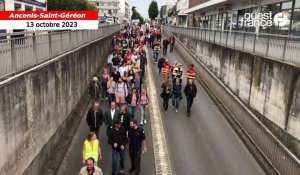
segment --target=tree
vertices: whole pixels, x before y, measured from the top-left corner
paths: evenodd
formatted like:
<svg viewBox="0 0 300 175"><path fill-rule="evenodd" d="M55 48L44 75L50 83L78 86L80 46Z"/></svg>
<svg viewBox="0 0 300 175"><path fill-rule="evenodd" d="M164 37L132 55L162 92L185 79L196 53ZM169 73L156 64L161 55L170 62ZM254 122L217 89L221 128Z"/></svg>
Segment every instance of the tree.
<svg viewBox="0 0 300 175"><path fill-rule="evenodd" d="M144 22L144 19L136 9L134 6L132 9L132 13L131 20L135 19L139 19L141 24L145 23Z"/></svg>
<svg viewBox="0 0 300 175"><path fill-rule="evenodd" d="M150 18L151 20L152 18L152 20L156 18L158 14L158 6L156 1L152 0L151 4L149 5L148 14Z"/></svg>
<svg viewBox="0 0 300 175"><path fill-rule="evenodd" d="M90 3L86 0L47 0L47 9L50 10L77 10L77 11L81 10L85 11L86 10L95 10L97 9L95 5Z"/></svg>

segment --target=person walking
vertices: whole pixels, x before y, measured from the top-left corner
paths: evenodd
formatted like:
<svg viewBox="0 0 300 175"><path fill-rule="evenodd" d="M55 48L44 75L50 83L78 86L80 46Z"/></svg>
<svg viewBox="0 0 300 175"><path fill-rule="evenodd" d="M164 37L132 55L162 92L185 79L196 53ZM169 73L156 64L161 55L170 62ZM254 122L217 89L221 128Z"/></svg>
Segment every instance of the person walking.
<svg viewBox="0 0 300 175"><path fill-rule="evenodd" d="M110 77L110 76L107 69L104 69L103 73L101 77L101 81L102 93L102 101L105 99L103 98L107 99L107 83Z"/></svg>
<svg viewBox="0 0 300 175"><path fill-rule="evenodd" d="M184 90L185 95L187 99L187 115L189 118L191 111L191 107L193 103L193 101L196 96L197 92L197 88L195 84L194 85L194 81L193 79L189 79L188 82L185 87Z"/></svg>
<svg viewBox="0 0 300 175"><path fill-rule="evenodd" d="M171 96L172 92L172 89L171 80L166 80L162 85L162 87L161 85L162 91L161 96L163 100L163 106L166 114L168 110L168 108L169 100Z"/></svg>
<svg viewBox="0 0 300 175"><path fill-rule="evenodd" d="M167 37L165 37L163 41L163 55L166 55L167 53L169 42L169 41Z"/></svg>
<svg viewBox="0 0 300 175"><path fill-rule="evenodd" d="M108 100L108 104L112 104L110 103L115 100L115 93L116 83L113 79L113 77L110 77L109 81L107 83L107 90Z"/></svg>
<svg viewBox="0 0 300 175"><path fill-rule="evenodd" d="M179 79L176 79L174 85L173 83L172 99L172 104L174 109L175 107L175 111L177 114L178 110L179 103L182 98L182 91L181 93L182 86Z"/></svg>
<svg viewBox="0 0 300 175"><path fill-rule="evenodd" d="M92 101L98 101L100 96L101 89L99 88L101 88L97 77L93 77L93 81L90 87L90 94Z"/></svg>
<svg viewBox="0 0 300 175"><path fill-rule="evenodd" d="M168 59L165 59L165 63L164 61L161 71L162 71L161 77L161 81L166 82L164 81L168 80L171 74L171 66L168 61Z"/></svg>
<svg viewBox="0 0 300 175"><path fill-rule="evenodd" d="M175 38L173 34L172 37L171 35L169 42L170 40L170 53L173 52L174 45L175 43Z"/></svg>
<svg viewBox="0 0 300 175"><path fill-rule="evenodd" d="M130 122L130 127L131 127L128 131L128 140L129 150L129 154L131 161L131 167L129 171L129 173L131 173L135 171L136 175L140 175L141 169L140 163L141 161L141 155L142 151L144 154L147 150L145 133L143 129L137 125L137 120L133 119ZM142 150L143 147L143 152Z"/></svg>
<svg viewBox="0 0 300 175"><path fill-rule="evenodd" d="M123 104L125 104L126 101L125 101L128 94L128 88L126 83L124 83L122 78L120 76L118 83L116 85L115 91L116 103L117 103L119 107Z"/></svg>
<svg viewBox="0 0 300 175"><path fill-rule="evenodd" d="M132 118L132 115L131 117L130 113L127 112L126 105L122 105L120 109L120 114L118 118L118 120L122 121L121 122L121 124L126 130L127 131L128 131L130 127L130 122Z"/></svg>
<svg viewBox="0 0 300 175"><path fill-rule="evenodd" d="M112 175L116 175L118 167L118 154L120 157L120 163L121 169L124 169L125 153L125 147L127 143L128 139L127 138L127 133L125 128L121 126L121 123L118 119L114 121L113 129L112 130L109 139L109 143L111 144L112 148Z"/></svg>
<svg viewBox="0 0 300 175"><path fill-rule="evenodd" d="M142 77L138 74L140 73L135 73L135 75L133 87L136 89L136 93L139 94L141 91L141 89L143 85Z"/></svg>
<svg viewBox="0 0 300 175"><path fill-rule="evenodd" d="M79 173L79 175L103 175L103 173L101 169L99 167L95 166L95 162L94 158L91 157L89 158L85 161L86 166L82 167Z"/></svg>
<svg viewBox="0 0 300 175"><path fill-rule="evenodd" d="M158 61L158 62L159 76L161 73L161 71L166 59L163 57L161 57Z"/></svg>
<svg viewBox="0 0 300 175"><path fill-rule="evenodd" d="M157 63L159 55L160 50L160 46L159 45L155 45L153 49L153 57L154 63Z"/></svg>
<svg viewBox="0 0 300 175"><path fill-rule="evenodd" d="M133 87L130 94L129 92L129 95L127 97L127 102L130 115L134 118L135 116L135 112L138 105L139 96L137 92L137 90L134 86L134 89Z"/></svg>
<svg viewBox="0 0 300 175"><path fill-rule="evenodd" d="M105 111L104 116L104 120L105 124L107 127L107 135L109 138L111 130L113 127L113 121L117 120L120 114L120 113L119 109L116 108L116 104L115 102L111 102L110 107L110 108Z"/></svg>
<svg viewBox="0 0 300 175"><path fill-rule="evenodd" d="M82 160L83 164L85 164L87 159L91 158L91 156L94 160L96 167L97 165L98 160L102 160L102 155L101 151L100 144L99 140L98 140L96 135L95 132L90 132L87 137L87 138L84 142L82 152Z"/></svg>
<svg viewBox="0 0 300 175"><path fill-rule="evenodd" d="M87 114L86 121L90 129L90 132L95 132L98 139L99 139L99 135L100 127L102 126L103 122L103 115L102 111L99 107L99 102L94 102L92 108L90 109L89 110Z"/></svg>
<svg viewBox="0 0 300 175"><path fill-rule="evenodd" d="M139 97L139 107L141 110L141 118L140 125L146 124L147 123L146 116L146 110L148 106L150 101L146 90L145 88L142 88L141 93Z"/></svg>

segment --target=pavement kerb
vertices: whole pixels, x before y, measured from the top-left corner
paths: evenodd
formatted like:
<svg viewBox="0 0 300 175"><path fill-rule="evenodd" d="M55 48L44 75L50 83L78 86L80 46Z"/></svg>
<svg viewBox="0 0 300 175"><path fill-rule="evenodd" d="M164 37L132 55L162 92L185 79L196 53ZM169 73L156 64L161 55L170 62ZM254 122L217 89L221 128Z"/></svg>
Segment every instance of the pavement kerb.
<svg viewBox="0 0 300 175"><path fill-rule="evenodd" d="M150 65L153 61L149 57L149 52L147 47L145 47L146 54L147 56L147 60L148 64L146 68L146 75L147 90L150 100L149 108L150 114L152 139L153 143L155 169L156 175L172 175L172 171L170 161L168 150L168 147L166 142L164 126L163 125L162 116L159 107L157 96L157 92L155 86L153 73L151 68Z"/></svg>

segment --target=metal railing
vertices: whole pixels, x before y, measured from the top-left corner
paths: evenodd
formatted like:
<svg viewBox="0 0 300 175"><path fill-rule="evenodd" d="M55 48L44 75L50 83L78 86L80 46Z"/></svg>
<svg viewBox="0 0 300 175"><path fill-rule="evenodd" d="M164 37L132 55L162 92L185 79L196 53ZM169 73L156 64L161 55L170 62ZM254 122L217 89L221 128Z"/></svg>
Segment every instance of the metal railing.
<svg viewBox="0 0 300 175"><path fill-rule="evenodd" d="M88 43L110 34L120 31L120 25L104 25L100 26L98 30L79 30L59 32L49 31L28 32L20 33L9 34L5 34L6 39L0 39L0 79L18 72L51 59L57 56L67 52ZM3 33L1 36L4 37Z"/></svg>
<svg viewBox="0 0 300 175"><path fill-rule="evenodd" d="M196 67L197 73L209 88L212 92L231 115L234 120L259 151L265 158L273 168L278 174L287 175L299 175L300 171L300 160L279 140L276 137L253 113L248 107L244 105L242 101L221 81L200 61L201 60L192 54L184 44L176 38L175 49L181 54L183 59L189 64L193 63ZM165 31L169 35L171 34L169 30Z"/></svg>
<svg viewBox="0 0 300 175"><path fill-rule="evenodd" d="M300 63L300 37L296 36L286 35L276 35L259 33L243 32L239 31L219 30L212 30L196 28L191 28L171 26L166 26L170 31L174 33L186 35L193 38L233 48L238 50L265 57L279 61L298 64Z"/></svg>

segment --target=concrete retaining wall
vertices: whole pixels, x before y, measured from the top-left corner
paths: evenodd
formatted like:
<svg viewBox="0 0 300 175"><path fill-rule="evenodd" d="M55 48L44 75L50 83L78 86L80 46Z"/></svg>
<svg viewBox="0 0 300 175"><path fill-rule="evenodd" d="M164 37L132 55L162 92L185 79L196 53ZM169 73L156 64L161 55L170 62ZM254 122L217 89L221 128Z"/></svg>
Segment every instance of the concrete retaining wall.
<svg viewBox="0 0 300 175"><path fill-rule="evenodd" d="M30 175L40 174L43 165L47 160L52 151L56 146L64 132L66 128L68 121L73 120L69 116L85 92L90 82L91 78L105 61L107 56L112 49L110 43L112 35L78 49L73 52L63 56L59 59L15 78L0 86L0 151L1 149L0 170L1 174L32 174Z"/></svg>
<svg viewBox="0 0 300 175"><path fill-rule="evenodd" d="M276 135L300 158L300 78L299 76L300 68L271 60L218 45L205 42L193 39L186 36L175 34L193 54L199 59L237 96L251 109L258 115L261 121Z"/></svg>

